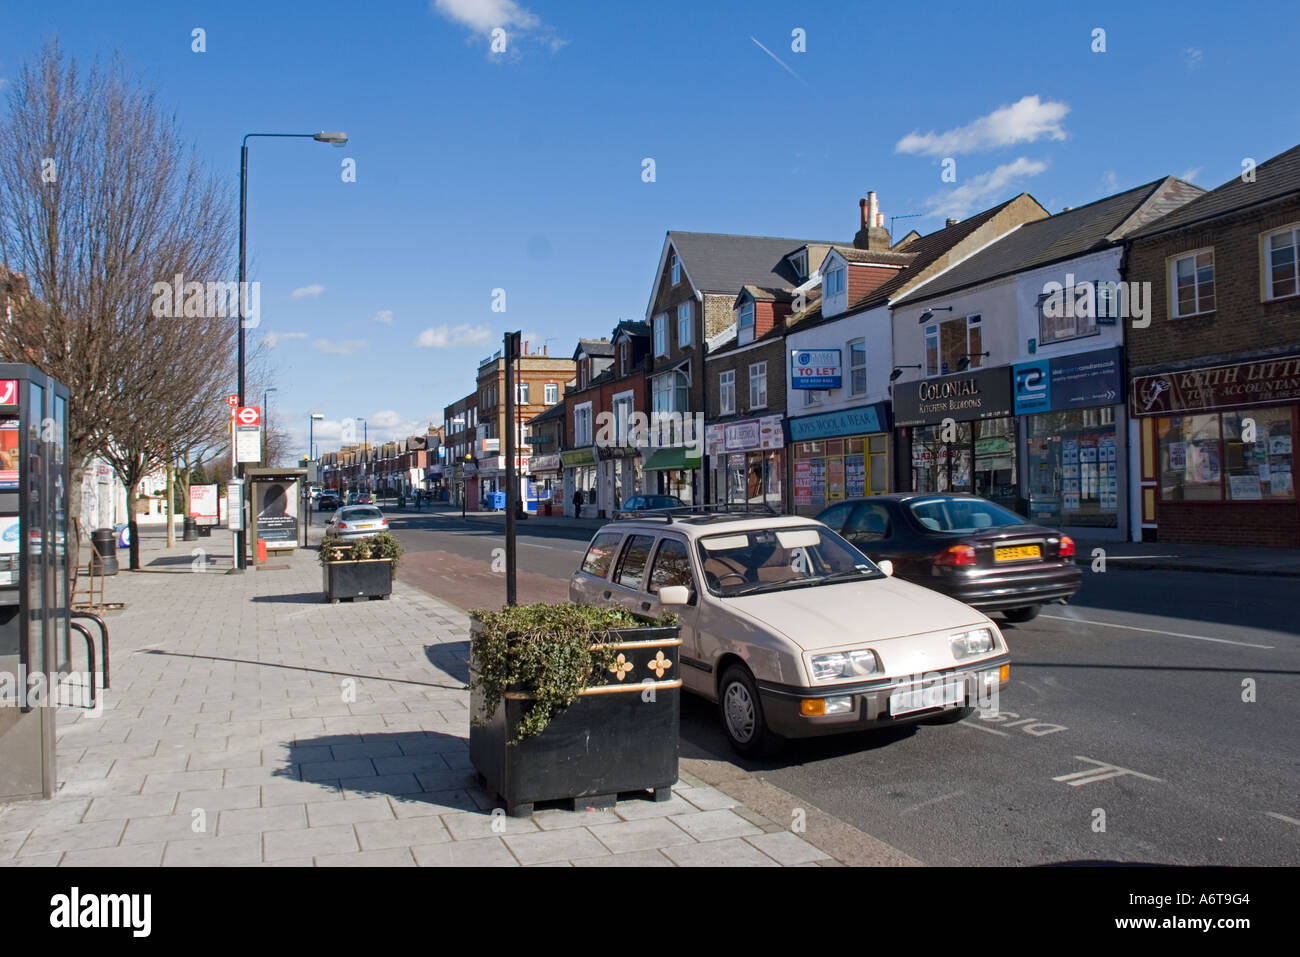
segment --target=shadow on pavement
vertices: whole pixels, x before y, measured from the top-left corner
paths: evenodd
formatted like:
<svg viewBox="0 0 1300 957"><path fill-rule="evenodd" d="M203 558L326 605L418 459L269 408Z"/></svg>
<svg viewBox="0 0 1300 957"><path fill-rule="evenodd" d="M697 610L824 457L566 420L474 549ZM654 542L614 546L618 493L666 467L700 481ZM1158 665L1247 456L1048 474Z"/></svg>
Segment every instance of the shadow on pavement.
<svg viewBox="0 0 1300 957"><path fill-rule="evenodd" d="M458 641L425 646L425 655L430 663L454 680L468 684L470 679L469 669L470 643L466 641Z"/></svg>
<svg viewBox="0 0 1300 957"><path fill-rule="evenodd" d="M276 603L299 604L309 604L313 605L327 603L323 591L318 590L310 592L301 593L255 596L251 600L256 603Z"/></svg>

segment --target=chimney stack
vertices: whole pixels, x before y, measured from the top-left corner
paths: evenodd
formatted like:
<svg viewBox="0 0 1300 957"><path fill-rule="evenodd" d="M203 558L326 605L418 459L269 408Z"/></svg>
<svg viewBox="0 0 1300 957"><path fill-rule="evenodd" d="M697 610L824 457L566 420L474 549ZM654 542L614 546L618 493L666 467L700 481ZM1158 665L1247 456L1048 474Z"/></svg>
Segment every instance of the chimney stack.
<svg viewBox="0 0 1300 957"><path fill-rule="evenodd" d="M883 227L884 217L879 208L876 191L869 191L866 199L860 200L861 215L860 220L861 226L853 241L855 248L873 251L889 250L891 246L889 232Z"/></svg>
<svg viewBox="0 0 1300 957"><path fill-rule="evenodd" d="M945 224L945 228L953 226L959 224L961 220L956 218L948 218Z"/></svg>

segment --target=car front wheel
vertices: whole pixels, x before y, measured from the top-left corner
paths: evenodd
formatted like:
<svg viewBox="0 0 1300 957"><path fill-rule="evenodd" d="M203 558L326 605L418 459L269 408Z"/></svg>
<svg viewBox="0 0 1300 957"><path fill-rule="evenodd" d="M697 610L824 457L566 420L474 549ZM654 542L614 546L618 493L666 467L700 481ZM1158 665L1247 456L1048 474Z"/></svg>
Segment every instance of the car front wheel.
<svg viewBox="0 0 1300 957"><path fill-rule="evenodd" d="M1030 605L1024 607L1007 609L1003 610L1003 614L1007 621L1014 623L1022 623L1030 621L1037 617L1041 609L1041 605Z"/></svg>
<svg viewBox="0 0 1300 957"><path fill-rule="evenodd" d="M723 729L732 747L739 753L747 757L758 757L776 752L785 740L767 728L756 684L748 670L740 665L731 665L724 674L719 689L719 706Z"/></svg>

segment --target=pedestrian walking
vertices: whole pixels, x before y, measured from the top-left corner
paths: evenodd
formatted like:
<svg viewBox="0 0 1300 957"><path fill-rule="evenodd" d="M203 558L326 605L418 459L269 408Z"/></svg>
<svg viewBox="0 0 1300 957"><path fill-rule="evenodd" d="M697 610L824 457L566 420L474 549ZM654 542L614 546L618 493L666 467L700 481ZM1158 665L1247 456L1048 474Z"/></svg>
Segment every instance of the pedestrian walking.
<svg viewBox="0 0 1300 957"><path fill-rule="evenodd" d="M584 503L584 497L581 490L575 489L573 499L573 503L575 511L575 518L580 518L582 507Z"/></svg>

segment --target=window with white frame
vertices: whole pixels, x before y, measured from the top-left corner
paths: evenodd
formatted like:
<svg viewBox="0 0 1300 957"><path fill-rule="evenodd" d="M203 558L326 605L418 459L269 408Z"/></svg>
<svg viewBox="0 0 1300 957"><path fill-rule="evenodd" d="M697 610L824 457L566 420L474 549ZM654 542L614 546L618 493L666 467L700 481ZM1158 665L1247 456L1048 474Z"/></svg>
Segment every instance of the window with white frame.
<svg viewBox="0 0 1300 957"><path fill-rule="evenodd" d="M628 357L628 343L625 340L618 345L619 357L619 376L626 375L627 371Z"/></svg>
<svg viewBox="0 0 1300 957"><path fill-rule="evenodd" d="M592 404L588 402L574 407L574 441L575 447L589 446L593 444L592 431Z"/></svg>
<svg viewBox="0 0 1300 957"><path fill-rule="evenodd" d="M524 405L530 404L530 384L527 382L519 382L517 385L517 404Z"/></svg>
<svg viewBox="0 0 1300 957"><path fill-rule="evenodd" d="M634 393L630 391L614 395L612 405L616 444L620 446L627 445L631 415L633 410Z"/></svg>
<svg viewBox="0 0 1300 957"><path fill-rule="evenodd" d="M767 404L767 362L763 361L749 365L749 409L765 408Z"/></svg>
<svg viewBox="0 0 1300 957"><path fill-rule="evenodd" d="M544 400L547 405L553 405L559 401L559 387L558 383L546 383L544 387Z"/></svg>
<svg viewBox="0 0 1300 957"><path fill-rule="evenodd" d="M813 406L820 405L829 393L828 390L823 390L810 389L806 390L800 390L804 392L804 406Z"/></svg>
<svg viewBox="0 0 1300 957"><path fill-rule="evenodd" d="M1183 317L1213 311L1215 307L1214 274L1214 254L1212 248L1193 252L1170 260L1170 300L1174 317Z"/></svg>
<svg viewBox="0 0 1300 957"><path fill-rule="evenodd" d="M1292 225L1266 235L1264 245L1265 299L1275 299L1300 294L1300 225Z"/></svg>
<svg viewBox="0 0 1300 957"><path fill-rule="evenodd" d="M1047 344L1100 334L1097 317L1118 315L1118 305L1115 286L1103 283L1092 283L1094 305L1091 309L1086 306L1086 298L1081 304L1074 290L1066 288L1059 292L1043 293L1038 296L1037 304L1039 320L1039 344Z"/></svg>
<svg viewBox="0 0 1300 957"><path fill-rule="evenodd" d="M747 299L742 304L738 312L737 323L737 345L745 345L753 341L755 334L755 306L752 300Z"/></svg>
<svg viewBox="0 0 1300 957"><path fill-rule="evenodd" d="M678 324L677 335L679 348L685 348L693 344L692 317L692 303L688 301L677 306L677 318Z"/></svg>
<svg viewBox="0 0 1300 957"><path fill-rule="evenodd" d="M849 362L849 374L850 396L856 396L866 395L866 348L864 338L848 342Z"/></svg>
<svg viewBox="0 0 1300 957"><path fill-rule="evenodd" d="M944 375L958 371L962 358L969 356L969 368L983 366L982 345L982 318L978 313L927 326L925 330L925 349L926 353L925 372L927 376Z"/></svg>
<svg viewBox="0 0 1300 957"><path fill-rule="evenodd" d="M661 314L653 318L653 332L655 356L664 356L668 354L667 333L667 314Z"/></svg>
<svg viewBox="0 0 1300 957"><path fill-rule="evenodd" d="M846 270L844 266L830 270L823 276L823 298L828 299L843 293L845 290Z"/></svg>
<svg viewBox="0 0 1300 957"><path fill-rule="evenodd" d="M680 282L681 274L681 266L679 257L675 254L671 258L671 281L674 286Z"/></svg>
<svg viewBox="0 0 1300 957"><path fill-rule="evenodd" d="M733 415L736 411L735 370L727 370L719 374L719 415Z"/></svg>

